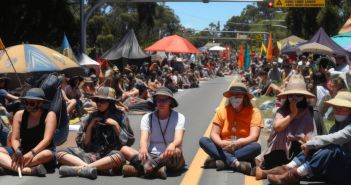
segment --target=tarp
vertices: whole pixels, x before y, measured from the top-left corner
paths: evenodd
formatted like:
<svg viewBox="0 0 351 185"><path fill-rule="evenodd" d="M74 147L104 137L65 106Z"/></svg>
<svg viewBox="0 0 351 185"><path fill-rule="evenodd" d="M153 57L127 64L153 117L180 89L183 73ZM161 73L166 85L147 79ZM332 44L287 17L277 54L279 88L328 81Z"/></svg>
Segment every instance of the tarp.
<svg viewBox="0 0 351 185"><path fill-rule="evenodd" d="M351 31L351 15L340 30L338 34L341 34L346 33Z"/></svg>
<svg viewBox="0 0 351 185"><path fill-rule="evenodd" d="M222 51L226 50L226 48L219 46L214 46L209 49L211 51Z"/></svg>
<svg viewBox="0 0 351 185"><path fill-rule="evenodd" d="M350 52L351 50L351 32L347 32L345 33L339 34L332 37L331 38L333 41L346 50Z"/></svg>
<svg viewBox="0 0 351 185"><path fill-rule="evenodd" d="M307 43L311 43L316 42L320 44L324 45L332 49L334 54L338 56L347 56L348 58L348 52L340 46L333 41L326 33L324 29L321 27L315 34Z"/></svg>
<svg viewBox="0 0 351 185"><path fill-rule="evenodd" d="M152 51L150 52L159 51L176 53L198 53L199 51L193 44L186 39L177 35L171 35L173 36L168 36L163 38L152 45L145 49L145 51Z"/></svg>
<svg viewBox="0 0 351 185"><path fill-rule="evenodd" d="M136 37L133 29L132 29L128 31L128 32L123 38L120 42L115 45L101 56L101 58L109 60L118 60L122 58L129 59L144 59L150 57L150 56L145 53L140 47L138 41Z"/></svg>
<svg viewBox="0 0 351 185"><path fill-rule="evenodd" d="M294 35L292 35L284 39L277 41L277 44L278 48L280 51L286 47L291 46L293 46L299 43L305 42L307 41L303 39Z"/></svg>

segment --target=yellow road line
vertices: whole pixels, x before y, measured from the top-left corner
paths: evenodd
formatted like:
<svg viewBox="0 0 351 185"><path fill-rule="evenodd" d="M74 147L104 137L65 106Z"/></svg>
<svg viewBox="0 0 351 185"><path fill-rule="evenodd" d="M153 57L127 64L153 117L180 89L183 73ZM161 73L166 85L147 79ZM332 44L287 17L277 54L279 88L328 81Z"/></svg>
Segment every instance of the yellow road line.
<svg viewBox="0 0 351 185"><path fill-rule="evenodd" d="M207 157L207 155L200 147L194 157L192 162L189 168L181 182L180 185L194 185L199 184L201 176L203 172L203 168L202 167ZM256 182L255 177L245 176L245 185L262 185L264 181L257 181ZM212 126L212 124L214 117L213 117L206 131L205 132L204 137L209 137ZM223 97L218 107L223 105L225 103L226 99L226 98ZM234 82L238 79L234 79L230 84L229 87Z"/></svg>

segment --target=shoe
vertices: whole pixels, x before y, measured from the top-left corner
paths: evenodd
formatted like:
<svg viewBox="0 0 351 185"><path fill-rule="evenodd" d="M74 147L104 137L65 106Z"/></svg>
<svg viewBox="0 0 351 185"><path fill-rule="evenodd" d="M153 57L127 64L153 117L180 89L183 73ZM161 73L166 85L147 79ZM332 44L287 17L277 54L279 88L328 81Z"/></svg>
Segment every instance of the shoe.
<svg viewBox="0 0 351 185"><path fill-rule="evenodd" d="M82 167L79 171L78 169L78 176L80 177L84 177L90 179L96 179L97 177L97 169L95 167L91 167L85 166L86 167Z"/></svg>
<svg viewBox="0 0 351 185"><path fill-rule="evenodd" d="M238 166L235 167L235 171L242 173L246 175L252 175L253 173L252 166L251 168L251 163L244 161L240 161Z"/></svg>
<svg viewBox="0 0 351 185"><path fill-rule="evenodd" d="M147 176L154 172L155 168L156 170L157 164L154 160L149 158L143 165L144 170L144 174Z"/></svg>
<svg viewBox="0 0 351 185"><path fill-rule="evenodd" d="M78 172L77 169L76 169L71 166L61 166L59 169L59 175L61 175L63 177L73 177L78 176Z"/></svg>
<svg viewBox="0 0 351 185"><path fill-rule="evenodd" d="M217 172L218 171L219 171L223 170L227 168L227 165L221 160L216 160L215 163Z"/></svg>
<svg viewBox="0 0 351 185"><path fill-rule="evenodd" d="M284 173L288 171L290 168L285 165L281 165L283 166L278 166L269 170L264 170L259 167L255 167L253 170L255 173L256 180L259 180L266 179L268 174L270 174L279 175Z"/></svg>
<svg viewBox="0 0 351 185"><path fill-rule="evenodd" d="M209 157L205 160L204 164L204 168L207 169L212 168L216 168L216 160L213 158Z"/></svg>
<svg viewBox="0 0 351 185"><path fill-rule="evenodd" d="M122 171L123 177L136 177L140 176L140 174L137 168L136 168L132 165L127 164L122 167Z"/></svg>
<svg viewBox="0 0 351 185"><path fill-rule="evenodd" d="M267 177L269 182L273 184L299 184L299 182L302 177L297 173L297 169L295 168L292 169L282 174L278 175L269 174Z"/></svg>
<svg viewBox="0 0 351 185"><path fill-rule="evenodd" d="M163 167L159 168L155 174L155 176L159 178L164 180L167 179L166 166L161 166Z"/></svg>
<svg viewBox="0 0 351 185"><path fill-rule="evenodd" d="M35 176L42 177L46 176L47 172L46 168L42 165L38 165L36 166L31 168L31 175Z"/></svg>
<svg viewBox="0 0 351 185"><path fill-rule="evenodd" d="M5 169L1 167L0 168L0 176L5 175L6 175Z"/></svg>

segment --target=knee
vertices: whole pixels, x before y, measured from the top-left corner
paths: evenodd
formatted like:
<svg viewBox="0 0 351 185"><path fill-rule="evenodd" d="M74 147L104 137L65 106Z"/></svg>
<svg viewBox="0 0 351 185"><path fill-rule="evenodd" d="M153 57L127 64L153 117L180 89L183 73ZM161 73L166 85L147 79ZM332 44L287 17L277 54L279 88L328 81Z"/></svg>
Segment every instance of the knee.
<svg viewBox="0 0 351 185"><path fill-rule="evenodd" d="M56 157L58 161L61 161L62 157L67 154L69 154L67 152L63 151L59 151L58 153L57 151Z"/></svg>
<svg viewBox="0 0 351 185"><path fill-rule="evenodd" d="M126 154L127 154L130 149L131 148L127 146L123 146L120 150L121 153L125 155Z"/></svg>
<svg viewBox="0 0 351 185"><path fill-rule="evenodd" d="M201 148L202 148L206 146L209 142L213 142L207 137L202 137L201 139L200 137L199 144Z"/></svg>

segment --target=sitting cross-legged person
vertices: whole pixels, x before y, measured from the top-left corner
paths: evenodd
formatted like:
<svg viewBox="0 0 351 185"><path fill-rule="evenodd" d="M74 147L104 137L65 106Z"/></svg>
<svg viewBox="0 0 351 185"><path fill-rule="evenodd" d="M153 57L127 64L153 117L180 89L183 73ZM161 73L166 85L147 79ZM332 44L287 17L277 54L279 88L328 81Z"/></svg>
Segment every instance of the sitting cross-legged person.
<svg viewBox="0 0 351 185"><path fill-rule="evenodd" d="M123 166L122 172L125 177L130 176L139 176L144 175L144 177L157 177L162 179L166 179L167 175L166 171L179 172L184 167L185 163L182 153L182 145L185 127L185 117L180 113L177 112L172 108L177 107L178 103L173 96L171 90L165 87L161 87L156 92L153 98L156 108L154 112L144 115L141 121L141 130L140 147L139 151L127 146L122 147L121 151L130 163L130 164Z"/></svg>
<svg viewBox="0 0 351 185"><path fill-rule="evenodd" d="M96 179L98 173L109 175L115 175L122 167L125 162L123 155L118 151L123 145L127 144L125 140L126 132L125 126L129 120L125 113L117 109L115 105L116 102L114 89L107 87L102 87L97 90L97 95L91 97L96 104L98 110L89 114L86 118L82 119L81 126L77 135L76 142L78 147L72 147L61 150L57 152L57 158L60 165L59 174L64 177L71 176L78 176L92 179Z"/></svg>
<svg viewBox="0 0 351 185"><path fill-rule="evenodd" d="M41 176L45 176L47 172L54 172L56 163L55 156L55 147L53 143L53 139L56 126L56 114L52 111L45 110L43 105L48 102L42 89L40 88L32 88L26 92L25 96L20 98L24 103L25 110L17 111L13 119L11 141L11 147L0 147L0 174L17 172L20 171L25 175Z"/></svg>

